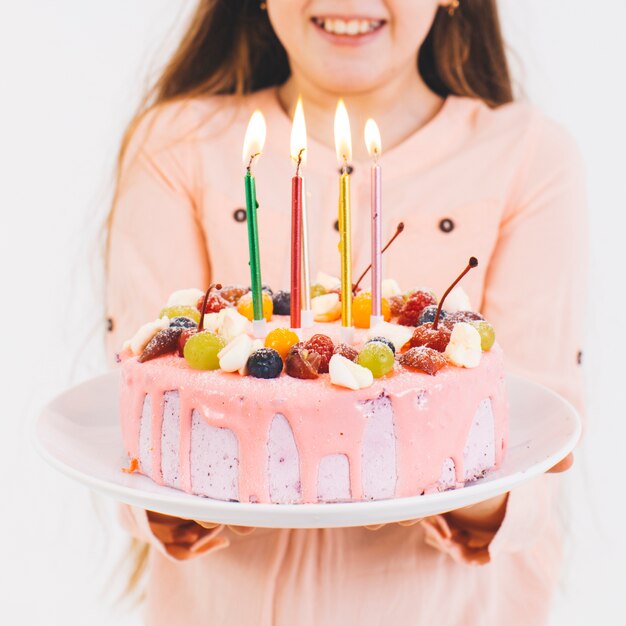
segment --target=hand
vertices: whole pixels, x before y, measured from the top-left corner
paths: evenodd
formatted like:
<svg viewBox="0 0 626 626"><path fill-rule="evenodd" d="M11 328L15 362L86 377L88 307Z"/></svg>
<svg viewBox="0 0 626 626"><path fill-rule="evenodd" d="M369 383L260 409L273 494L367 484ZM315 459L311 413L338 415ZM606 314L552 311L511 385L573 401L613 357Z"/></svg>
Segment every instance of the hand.
<svg viewBox="0 0 626 626"><path fill-rule="evenodd" d="M448 518L464 526L470 526L476 529L488 531L494 531L498 529L504 518L508 496L508 492L470 506L464 507L445 513ZM573 454L571 453L546 472L548 473L558 473L566 471L573 466ZM396 523L402 526L411 526L420 522L425 518L419 518ZM369 530L378 530L387 524L377 524L364 526Z"/></svg>
<svg viewBox="0 0 626 626"><path fill-rule="evenodd" d="M255 527L242 526L230 525L226 525L232 532L238 535L242 536L250 534L255 530ZM206 529L211 530L221 525L220 523L215 523L198 520L194 520L196 524Z"/></svg>

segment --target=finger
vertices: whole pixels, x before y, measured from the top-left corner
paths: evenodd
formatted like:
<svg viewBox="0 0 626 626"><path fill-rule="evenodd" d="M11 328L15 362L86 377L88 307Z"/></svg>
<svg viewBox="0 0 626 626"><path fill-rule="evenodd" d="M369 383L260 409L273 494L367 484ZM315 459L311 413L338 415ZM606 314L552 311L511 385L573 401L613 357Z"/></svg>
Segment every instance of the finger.
<svg viewBox="0 0 626 626"><path fill-rule="evenodd" d="M550 473L558 473L566 471L571 468L573 464L574 458L572 453L567 455L567 456L554 466L547 471Z"/></svg>
<svg viewBox="0 0 626 626"><path fill-rule="evenodd" d="M406 520L397 522L398 525L406 527L412 526L422 521L425 518L416 518L418 519Z"/></svg>
<svg viewBox="0 0 626 626"><path fill-rule="evenodd" d="M234 533L238 535L243 536L250 534L257 529L255 527L228 525L228 528Z"/></svg>
<svg viewBox="0 0 626 626"><path fill-rule="evenodd" d="M365 525L365 528L371 531L375 531L380 529L381 528L387 524L381 523L383 524L379 524Z"/></svg>
<svg viewBox="0 0 626 626"><path fill-rule="evenodd" d="M214 523L198 520L194 520L197 524L206 529L210 530L215 528L219 526L221 524L215 523Z"/></svg>

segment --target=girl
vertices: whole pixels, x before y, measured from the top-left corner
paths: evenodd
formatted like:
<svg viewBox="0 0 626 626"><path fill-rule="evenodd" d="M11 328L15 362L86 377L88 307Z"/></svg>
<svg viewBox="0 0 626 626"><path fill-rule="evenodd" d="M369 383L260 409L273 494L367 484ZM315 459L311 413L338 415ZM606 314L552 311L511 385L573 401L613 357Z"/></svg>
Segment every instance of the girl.
<svg viewBox="0 0 626 626"><path fill-rule="evenodd" d="M566 133L531 107L514 102L494 0L201 0L185 37L129 132L121 153L119 183L111 219L108 255L108 300L111 351L160 308L170 292L185 286L207 286L212 280L248 284L247 245L240 151L251 111L261 108L268 123L267 143L257 168L263 280L277 289L288 285L290 185L293 165L288 157L291 117L299 94L303 97L309 136L307 183L313 268L337 274L337 174L332 131L337 98L345 97L353 128L353 264L360 269L369 261L369 164L361 136L366 117L376 118L384 141L384 228L389 235L400 220L407 225L401 239L385 255L385 273L406 288L424 284L440 294L472 254L482 262L463 284L473 303L493 322L511 370L545 383L580 405L580 351L583 296L584 200L577 151ZM123 520L135 537L150 545L147 624L265 624L332 625L337 624L538 625L546 623L560 562L560 531L555 514L555 479L545 476L499 498L411 525L388 525L380 529L286 530L228 528L178 519L126 507Z"/></svg>

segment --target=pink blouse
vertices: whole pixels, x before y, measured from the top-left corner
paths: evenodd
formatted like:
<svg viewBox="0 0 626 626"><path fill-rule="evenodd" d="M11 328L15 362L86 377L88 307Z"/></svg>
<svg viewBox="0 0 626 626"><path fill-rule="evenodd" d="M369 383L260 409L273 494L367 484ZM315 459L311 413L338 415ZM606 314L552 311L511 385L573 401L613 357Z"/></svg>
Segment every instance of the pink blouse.
<svg viewBox="0 0 626 626"><path fill-rule="evenodd" d="M123 506L123 523L132 534L152 545L146 608L148 625L263 625L406 624L446 626L539 625L546 622L561 563L561 532L555 508L559 477L546 475L512 491L503 523L495 534L454 526L446 516L435 516L412 526L388 525L374 532L364 528L314 530L237 529L219 526L209 531L189 521L147 515L145 511ZM516 103L493 110L473 99L449 97L435 119L384 156L383 229L385 239L402 220L406 230L384 257L385 275L396 279L404 289L427 285L440 294L474 254L481 262L462 284L473 302L493 324L510 370L548 385L581 408L581 351L585 277L585 198L578 152L568 134L532 107ZM289 288L290 180L294 168L288 156L290 121L279 105L274 88L237 99L223 96L167 105L148 115L137 130L125 159L111 229L107 283L111 355L142 322L155 318L171 291L186 287L205 287L211 281L249 284L241 147L251 111L260 107L268 123L266 147L256 168L263 281L275 288ZM336 216L338 185L334 150L310 140L306 171L312 269L338 275ZM352 176L354 269L357 273L369 263L369 163L355 162Z"/></svg>

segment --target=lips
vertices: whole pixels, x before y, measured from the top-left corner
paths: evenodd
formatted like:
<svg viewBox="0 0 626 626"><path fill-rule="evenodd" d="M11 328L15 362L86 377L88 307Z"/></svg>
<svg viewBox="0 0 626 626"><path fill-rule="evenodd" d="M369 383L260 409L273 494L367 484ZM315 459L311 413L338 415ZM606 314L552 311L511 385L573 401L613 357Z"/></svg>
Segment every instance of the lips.
<svg viewBox="0 0 626 626"><path fill-rule="evenodd" d="M319 29L323 31L328 35L346 40L358 40L373 34L382 29L386 22L385 20L359 17L353 17L349 18L330 16L316 16L311 18L311 22Z"/></svg>

